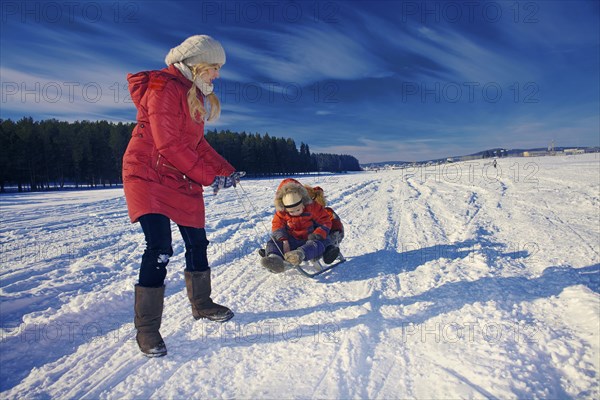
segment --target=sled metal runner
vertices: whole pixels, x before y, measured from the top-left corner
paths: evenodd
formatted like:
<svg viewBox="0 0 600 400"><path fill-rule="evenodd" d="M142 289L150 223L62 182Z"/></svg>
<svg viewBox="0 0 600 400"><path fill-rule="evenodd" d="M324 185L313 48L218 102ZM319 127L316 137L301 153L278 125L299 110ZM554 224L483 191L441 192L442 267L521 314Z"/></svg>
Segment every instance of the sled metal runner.
<svg viewBox="0 0 600 400"><path fill-rule="evenodd" d="M312 260L308 263L313 267L313 273L309 270L303 268L302 264L295 266L286 262L289 266L297 270L305 276L312 278L331 270L346 261L346 258L340 253L336 259L331 265L323 265L322 259Z"/></svg>

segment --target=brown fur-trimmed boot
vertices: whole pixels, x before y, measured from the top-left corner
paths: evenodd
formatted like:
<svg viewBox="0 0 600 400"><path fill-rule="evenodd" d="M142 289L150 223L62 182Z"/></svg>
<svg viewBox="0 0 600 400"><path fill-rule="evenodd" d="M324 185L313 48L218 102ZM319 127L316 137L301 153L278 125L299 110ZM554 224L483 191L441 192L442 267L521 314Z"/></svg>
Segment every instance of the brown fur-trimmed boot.
<svg viewBox="0 0 600 400"><path fill-rule="evenodd" d="M261 265L265 268L274 273L280 273L285 270L283 258L275 254L271 254L261 258Z"/></svg>
<svg viewBox="0 0 600 400"><path fill-rule="evenodd" d="M167 352L166 346L161 336L159 331L161 324L164 300L165 285L155 288L144 287L137 285L135 287L135 300L134 307L135 313L134 324L137 331L136 340L141 351L148 357L158 357L165 356Z"/></svg>
<svg viewBox="0 0 600 400"><path fill-rule="evenodd" d="M224 322L232 318L234 314L230 309L224 306L214 303L210 297L211 293L211 270L205 271L184 271L187 294L191 304L193 317L197 320L203 318L218 322Z"/></svg>

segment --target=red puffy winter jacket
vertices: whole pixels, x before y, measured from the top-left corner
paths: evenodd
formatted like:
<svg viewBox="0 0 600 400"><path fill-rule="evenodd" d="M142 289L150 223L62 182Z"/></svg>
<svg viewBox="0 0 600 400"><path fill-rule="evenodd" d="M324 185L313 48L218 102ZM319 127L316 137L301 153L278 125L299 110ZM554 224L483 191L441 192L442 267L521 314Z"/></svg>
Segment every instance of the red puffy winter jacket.
<svg viewBox="0 0 600 400"><path fill-rule="evenodd" d="M310 233L319 234L322 238L326 238L330 231L332 224L330 215L321 205L311 200L305 188L296 180L291 178L287 178L282 181L278 187L275 198L276 211L272 221L272 235L277 240L285 240L292 236L299 240L307 240ZM302 196L302 200L304 204L304 210L300 216L291 216L285 209L281 200L283 196L284 188L289 185Z"/></svg>
<svg viewBox="0 0 600 400"><path fill-rule="evenodd" d="M136 222L140 216L150 213L163 214L179 225L201 228L205 227L205 214L202 185L209 186L218 175L227 176L236 170L211 147L204 137L204 124L196 122L191 118L187 102L187 93L193 83L172 65L162 70L142 72L128 75L129 88L132 99L138 110L137 122L123 159L123 174L124 190L131 222Z"/></svg>

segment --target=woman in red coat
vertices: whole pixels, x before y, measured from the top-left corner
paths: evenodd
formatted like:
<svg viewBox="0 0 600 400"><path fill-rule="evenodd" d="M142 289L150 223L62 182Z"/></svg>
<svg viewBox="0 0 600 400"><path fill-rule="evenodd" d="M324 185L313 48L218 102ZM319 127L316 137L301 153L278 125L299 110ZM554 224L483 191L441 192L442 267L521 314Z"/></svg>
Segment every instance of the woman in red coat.
<svg viewBox="0 0 600 400"><path fill-rule="evenodd" d="M202 187L212 185L216 191L220 188L235 185L244 172L238 172L210 146L203 136L204 122L219 118L220 104L213 90L212 81L219 77L219 70L225 62L225 53L220 43L207 35L197 35L189 38L169 52L165 60L168 67L162 70L141 72L127 76L131 97L137 109L137 122L123 159L123 174L124 190L131 221L140 223L145 236L146 248L142 257L138 283L135 287L135 324L137 331L136 339L142 352L151 357L166 355L167 350L159 331L162 315L167 265L172 254L170 221L177 223L185 244L186 252L185 280L187 293L192 306L193 318L206 318L216 321L225 321L233 317L232 311L211 301L211 277L207 257L207 240L205 230L205 213Z"/></svg>

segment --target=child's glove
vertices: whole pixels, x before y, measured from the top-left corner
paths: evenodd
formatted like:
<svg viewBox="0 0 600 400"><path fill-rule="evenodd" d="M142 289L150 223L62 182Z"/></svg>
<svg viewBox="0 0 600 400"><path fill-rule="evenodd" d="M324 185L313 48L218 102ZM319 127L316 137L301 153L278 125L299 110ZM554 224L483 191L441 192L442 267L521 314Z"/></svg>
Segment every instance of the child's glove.
<svg viewBox="0 0 600 400"><path fill-rule="evenodd" d="M216 195L220 189L224 188L235 187L242 177L247 173L243 171L236 171L230 175L226 177L227 176L216 176L215 179L211 185L213 189L213 194Z"/></svg>

